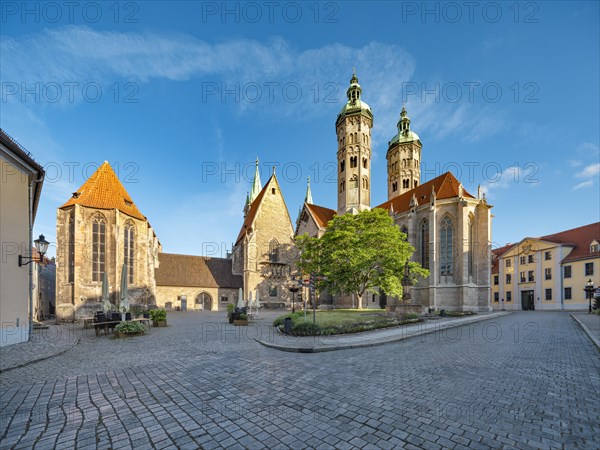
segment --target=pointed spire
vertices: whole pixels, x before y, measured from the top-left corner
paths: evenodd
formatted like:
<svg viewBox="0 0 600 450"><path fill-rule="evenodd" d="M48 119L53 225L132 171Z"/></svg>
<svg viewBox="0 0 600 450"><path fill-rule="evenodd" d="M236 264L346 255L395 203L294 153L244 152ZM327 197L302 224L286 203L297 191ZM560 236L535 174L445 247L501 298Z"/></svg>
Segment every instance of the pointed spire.
<svg viewBox="0 0 600 450"><path fill-rule="evenodd" d="M305 198L305 203L313 204L312 193L311 194L310 181L310 177L307 177L307 188Z"/></svg>
<svg viewBox="0 0 600 450"><path fill-rule="evenodd" d="M249 193L247 190L247 195L244 208L243 210L244 214L244 216L245 218L247 214L250 207L250 200Z"/></svg>
<svg viewBox="0 0 600 450"><path fill-rule="evenodd" d="M359 100L360 100L360 96L362 92L362 90L358 82L358 79L356 75L356 70L354 67L352 77L350 81L350 85L347 91L347 96L349 103L354 104Z"/></svg>
<svg viewBox="0 0 600 450"><path fill-rule="evenodd" d="M252 187L250 194L249 201L250 204L254 201L262 189L262 186L260 178L259 163L258 156L256 160L256 165L255 174Z"/></svg>
<svg viewBox="0 0 600 450"><path fill-rule="evenodd" d="M397 124L398 129L399 133L402 133L407 134L410 129L410 119L407 114L406 108L404 103L400 114L400 118Z"/></svg>

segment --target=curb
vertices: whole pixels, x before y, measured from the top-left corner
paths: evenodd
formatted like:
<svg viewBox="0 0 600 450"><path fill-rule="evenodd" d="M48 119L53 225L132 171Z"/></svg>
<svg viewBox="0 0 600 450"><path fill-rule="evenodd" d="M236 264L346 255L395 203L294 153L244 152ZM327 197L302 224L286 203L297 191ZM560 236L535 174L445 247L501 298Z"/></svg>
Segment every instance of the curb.
<svg viewBox="0 0 600 450"><path fill-rule="evenodd" d="M579 319L573 314L569 314L579 325L582 329L588 336L599 350L600 350L600 339L598 339L590 329Z"/></svg>
<svg viewBox="0 0 600 450"><path fill-rule="evenodd" d="M430 329L396 337L378 341L322 347L294 347L275 344L255 339L256 342L266 347L286 352L297 353L317 353L341 350L363 348L379 346L400 341L418 336L426 335L437 332L443 329L450 329L468 324L501 317L512 313L507 311L505 312L493 313L488 316L481 316L474 319L457 322L446 322L446 326L433 327Z"/></svg>
<svg viewBox="0 0 600 450"><path fill-rule="evenodd" d="M75 347L79 343L81 338L78 337L74 343L71 346L56 353L25 362L11 367L0 369L0 374L16 369L20 368L57 356L61 355L65 353Z"/></svg>

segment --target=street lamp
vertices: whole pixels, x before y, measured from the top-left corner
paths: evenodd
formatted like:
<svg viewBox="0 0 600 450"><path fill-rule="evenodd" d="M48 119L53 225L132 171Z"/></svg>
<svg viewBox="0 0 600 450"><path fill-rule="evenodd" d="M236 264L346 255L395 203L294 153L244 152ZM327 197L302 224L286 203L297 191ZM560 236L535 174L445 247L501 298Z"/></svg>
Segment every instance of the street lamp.
<svg viewBox="0 0 600 450"><path fill-rule="evenodd" d="M42 261L43 257L46 253L49 245L49 242L45 240L43 233L38 239L34 240L35 247L39 255L40 262ZM36 257L23 256L19 255L18 258L18 265L19 267L30 264L36 260ZM30 261L25 263L22 261L25 259L29 259Z"/></svg>
<svg viewBox="0 0 600 450"><path fill-rule="evenodd" d="M292 294L292 313L296 312L295 311L295 295L297 291L298 293L299 287L298 283L295 278L293 276L289 286L288 287L289 290Z"/></svg>
<svg viewBox="0 0 600 450"><path fill-rule="evenodd" d="M588 313L589 315L592 311L592 301L594 289L593 282L591 278L588 281L584 290L586 293L587 297L589 301L589 308Z"/></svg>

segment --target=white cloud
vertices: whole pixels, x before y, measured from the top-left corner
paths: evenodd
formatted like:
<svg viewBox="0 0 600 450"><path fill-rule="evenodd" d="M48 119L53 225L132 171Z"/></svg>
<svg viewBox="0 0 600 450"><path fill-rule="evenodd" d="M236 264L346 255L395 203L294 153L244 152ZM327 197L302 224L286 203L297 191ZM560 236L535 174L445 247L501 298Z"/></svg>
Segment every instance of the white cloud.
<svg viewBox="0 0 600 450"><path fill-rule="evenodd" d="M578 160L569 160L568 162L571 167L579 167L583 164L582 161Z"/></svg>
<svg viewBox="0 0 600 450"><path fill-rule="evenodd" d="M504 190L519 184L526 185L533 187L538 185L539 181L536 176L537 171L533 172L530 168L525 168L518 166L512 166L499 173L494 174L490 172L490 179L481 185L482 192L485 193L488 198L494 198L499 190Z"/></svg>
<svg viewBox="0 0 600 450"><path fill-rule="evenodd" d="M595 163L587 166L581 171L576 174L575 173L575 177L580 178L587 178L594 177L600 175L600 163Z"/></svg>
<svg viewBox="0 0 600 450"><path fill-rule="evenodd" d="M597 158L600 154L600 148L596 144L588 142L584 142L577 147L575 151L578 155L586 157L593 157Z"/></svg>
<svg viewBox="0 0 600 450"><path fill-rule="evenodd" d="M573 190L577 190L582 188L589 187L593 186L593 181L589 180L578 184L573 187Z"/></svg>

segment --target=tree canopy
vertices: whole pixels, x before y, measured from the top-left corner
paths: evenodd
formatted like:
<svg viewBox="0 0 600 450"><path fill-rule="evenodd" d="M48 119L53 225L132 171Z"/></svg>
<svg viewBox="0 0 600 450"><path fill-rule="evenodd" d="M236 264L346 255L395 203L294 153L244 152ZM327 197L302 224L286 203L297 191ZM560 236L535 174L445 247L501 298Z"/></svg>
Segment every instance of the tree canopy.
<svg viewBox="0 0 600 450"><path fill-rule="evenodd" d="M299 236L296 240L299 251L298 268L304 272L317 275L318 288L327 288L331 294L354 294L361 300L365 292L378 292L380 288L388 295L401 297L407 264L412 285L417 278L429 276L429 272L416 263L408 261L415 249L407 242L406 235L395 225L385 209L378 208L361 212L355 215L349 213L334 217L329 223L321 239L305 235Z"/></svg>

